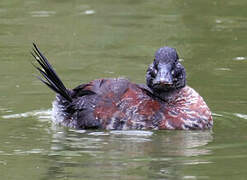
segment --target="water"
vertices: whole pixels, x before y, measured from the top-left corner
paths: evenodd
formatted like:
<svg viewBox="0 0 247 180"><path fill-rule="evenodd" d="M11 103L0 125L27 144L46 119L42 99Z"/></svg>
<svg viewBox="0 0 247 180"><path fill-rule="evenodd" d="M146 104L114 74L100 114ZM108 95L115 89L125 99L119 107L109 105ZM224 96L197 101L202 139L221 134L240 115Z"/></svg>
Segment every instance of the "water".
<svg viewBox="0 0 247 180"><path fill-rule="evenodd" d="M247 65L246 40L247 18L246 10L247 4L246 0L224 1L189 1L176 0L172 1L150 0L105 0L97 1L27 0L23 1L13 0L1 0L0 5L0 137L0 169L1 179L33 180L64 179L76 180L83 179L124 179L128 180L151 179L246 179L247 151L247 115L246 106L247 102L246 89ZM188 84L197 90L204 98L213 112L215 125L212 131L78 131L57 126L51 123L50 110L54 94L33 76L37 73L30 63L32 59L29 53L32 42L36 42L54 66L68 88L101 77L126 77L135 82L145 83L144 77L147 66L152 61L155 50L160 47L166 45L176 47L187 71Z"/></svg>

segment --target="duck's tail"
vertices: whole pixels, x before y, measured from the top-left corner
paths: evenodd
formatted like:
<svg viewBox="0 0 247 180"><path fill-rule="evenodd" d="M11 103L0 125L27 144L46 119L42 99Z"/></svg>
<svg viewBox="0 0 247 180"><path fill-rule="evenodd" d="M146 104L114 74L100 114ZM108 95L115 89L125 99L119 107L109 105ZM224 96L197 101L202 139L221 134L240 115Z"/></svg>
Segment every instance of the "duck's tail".
<svg viewBox="0 0 247 180"><path fill-rule="evenodd" d="M41 68L34 65L34 66L41 74L44 78L44 79L38 76L36 77L40 80L45 84L51 89L55 92L59 94L64 98L70 102L72 102L72 99L69 93L69 92L64 85L49 62L48 61L46 57L44 56L36 45L37 44L33 43L33 48L31 53L32 55L39 64L41 67Z"/></svg>

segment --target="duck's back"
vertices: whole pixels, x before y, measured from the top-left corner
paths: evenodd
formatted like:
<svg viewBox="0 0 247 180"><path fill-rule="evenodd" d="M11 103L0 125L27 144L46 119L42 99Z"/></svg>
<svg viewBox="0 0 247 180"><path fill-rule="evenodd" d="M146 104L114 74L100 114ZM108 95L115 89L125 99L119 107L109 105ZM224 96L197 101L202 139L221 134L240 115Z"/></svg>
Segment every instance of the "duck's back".
<svg viewBox="0 0 247 180"><path fill-rule="evenodd" d="M64 109L68 113L64 116L61 111L55 113L64 118L62 122L68 126L85 129L89 128L110 129L158 129L158 124L161 119L161 117L156 116L156 113L163 105L148 95L139 85L132 83L126 79L120 78L115 78L113 79L100 79L92 81L87 84L79 86L71 91L72 96L74 100L71 104ZM61 100L62 98L58 96L56 101L54 102L54 106L60 106L60 108L55 107L54 109L59 110L63 105ZM81 96L82 91L91 91L95 93L93 94Z"/></svg>
<svg viewBox="0 0 247 180"><path fill-rule="evenodd" d="M94 115L96 119L100 119L103 123L103 127L106 129L158 129L158 124L162 117L156 117L156 115L159 111L163 105L159 102L148 95L146 91L142 89L138 84L132 83L125 79L104 79L101 87L99 90L100 95L100 99L97 104L94 110ZM97 87L95 85L92 91L96 90L97 93Z"/></svg>

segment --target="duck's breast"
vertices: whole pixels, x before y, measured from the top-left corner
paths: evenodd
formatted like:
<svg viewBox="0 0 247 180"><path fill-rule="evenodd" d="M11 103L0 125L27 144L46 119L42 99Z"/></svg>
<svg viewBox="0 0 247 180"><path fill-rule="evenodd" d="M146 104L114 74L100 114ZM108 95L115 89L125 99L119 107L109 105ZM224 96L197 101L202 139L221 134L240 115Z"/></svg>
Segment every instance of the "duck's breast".
<svg viewBox="0 0 247 180"><path fill-rule="evenodd" d="M213 123L211 112L207 105L203 99L195 90L188 86L187 86L180 90L180 91L176 96L173 101L169 102L164 110L163 114L163 118L159 126L159 129L186 129L184 130L193 129L209 129L212 127Z"/></svg>

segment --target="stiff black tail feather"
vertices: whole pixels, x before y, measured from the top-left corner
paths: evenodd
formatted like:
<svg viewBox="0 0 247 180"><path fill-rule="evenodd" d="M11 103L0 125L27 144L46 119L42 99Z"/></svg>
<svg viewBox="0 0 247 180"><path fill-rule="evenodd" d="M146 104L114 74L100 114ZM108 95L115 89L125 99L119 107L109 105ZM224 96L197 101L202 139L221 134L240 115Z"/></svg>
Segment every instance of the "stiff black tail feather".
<svg viewBox="0 0 247 180"><path fill-rule="evenodd" d="M70 102L72 102L72 99L68 91L65 87L64 85L49 62L48 61L46 57L44 56L36 45L37 44L33 43L33 52L31 52L32 55L42 68L38 67L34 65L34 66L42 75L45 79L42 79L42 78L38 76L37 78L39 79L50 88L54 91L59 94L63 97Z"/></svg>

